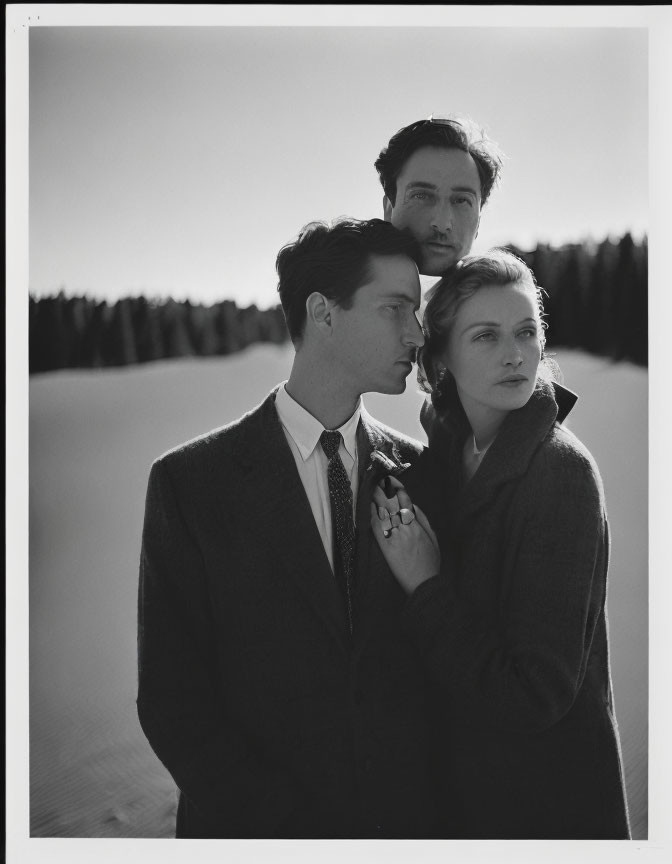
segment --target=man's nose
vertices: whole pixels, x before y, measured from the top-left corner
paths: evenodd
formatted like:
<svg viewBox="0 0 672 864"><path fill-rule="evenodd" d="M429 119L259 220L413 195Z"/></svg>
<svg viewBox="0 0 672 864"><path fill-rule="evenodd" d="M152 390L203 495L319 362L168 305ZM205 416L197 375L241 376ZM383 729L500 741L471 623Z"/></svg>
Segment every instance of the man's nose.
<svg viewBox="0 0 672 864"><path fill-rule="evenodd" d="M423 347L425 340L422 328L414 313L410 318L408 325L405 330L403 340L405 344L417 349Z"/></svg>
<svg viewBox="0 0 672 864"><path fill-rule="evenodd" d="M432 214L431 225L436 231L443 232L452 230L454 213L451 203L447 201L437 203Z"/></svg>

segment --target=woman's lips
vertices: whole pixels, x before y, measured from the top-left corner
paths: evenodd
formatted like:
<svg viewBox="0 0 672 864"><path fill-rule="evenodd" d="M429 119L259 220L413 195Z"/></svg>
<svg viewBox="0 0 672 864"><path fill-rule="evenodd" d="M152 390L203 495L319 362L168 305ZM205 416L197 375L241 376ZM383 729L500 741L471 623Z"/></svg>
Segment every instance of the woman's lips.
<svg viewBox="0 0 672 864"><path fill-rule="evenodd" d="M526 382L528 379L524 376L518 376L514 377L503 379L497 383L505 386L514 387Z"/></svg>

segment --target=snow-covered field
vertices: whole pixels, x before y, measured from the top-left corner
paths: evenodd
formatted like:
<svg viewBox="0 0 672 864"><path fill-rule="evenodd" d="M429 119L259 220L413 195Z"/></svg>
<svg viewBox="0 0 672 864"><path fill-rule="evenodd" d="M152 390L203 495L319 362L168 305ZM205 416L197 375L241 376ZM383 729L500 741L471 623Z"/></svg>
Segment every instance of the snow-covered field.
<svg viewBox="0 0 672 864"><path fill-rule="evenodd" d="M167 837L174 831L174 784L145 741L136 717L136 601L138 562L146 482L152 460L170 447L234 419L261 401L275 383L288 376L293 351L287 346L259 345L233 357L171 361L119 370L58 372L30 379L30 671L31 835L35 837ZM648 601L647 470L647 370L563 350L557 356L567 385L582 396L567 423L592 451L604 476L613 539L609 608L614 688L624 756L634 838L645 839L647 832L647 605ZM365 396L367 409L381 420L424 441L417 417L422 398L411 379L403 397Z"/></svg>

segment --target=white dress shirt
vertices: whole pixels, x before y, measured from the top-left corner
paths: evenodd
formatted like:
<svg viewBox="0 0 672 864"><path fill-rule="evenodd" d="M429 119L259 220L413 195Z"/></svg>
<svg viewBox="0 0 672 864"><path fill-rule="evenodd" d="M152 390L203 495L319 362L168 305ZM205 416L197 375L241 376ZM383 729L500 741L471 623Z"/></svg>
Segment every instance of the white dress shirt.
<svg viewBox="0 0 672 864"><path fill-rule="evenodd" d="M276 393L275 406L289 446L292 453L329 561L333 572L333 532L327 474L328 460L319 441L325 427L312 415L291 397L283 384ZM361 399L354 413L338 430L343 437L339 449L339 455L349 478L353 494L353 519L355 518L358 484L358 464L356 435L361 412Z"/></svg>

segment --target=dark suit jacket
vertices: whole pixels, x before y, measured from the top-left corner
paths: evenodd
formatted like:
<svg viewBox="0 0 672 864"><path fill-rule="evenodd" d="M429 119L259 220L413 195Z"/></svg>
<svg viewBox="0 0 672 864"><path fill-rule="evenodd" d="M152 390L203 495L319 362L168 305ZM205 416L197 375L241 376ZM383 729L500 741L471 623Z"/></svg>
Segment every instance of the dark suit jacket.
<svg viewBox="0 0 672 864"><path fill-rule="evenodd" d="M290 450L276 413L273 392L259 407L235 423L190 442L158 459L152 467L147 495L139 587L139 718L149 741L180 789L177 831L179 837L424 837L432 835L434 818L423 672L410 640L400 633L405 596L389 571L370 532L370 493L377 474L366 467L373 447L403 462L416 459L421 447L362 415L359 433L360 490L358 504L354 635L351 639L343 605Z"/></svg>
<svg viewBox="0 0 672 864"><path fill-rule="evenodd" d="M420 649L440 693L443 730L442 767L445 788L442 831L458 838L615 839L628 838L628 823L618 737L611 690L605 603L609 542L602 481L592 456L573 434L556 422L558 407L549 384L522 408L509 414L477 473L466 486L461 478L462 448L467 432L462 408L455 401L444 417L429 424L429 448L403 479L408 489L436 527L442 548L442 573L424 583L410 598L404 624Z"/></svg>

